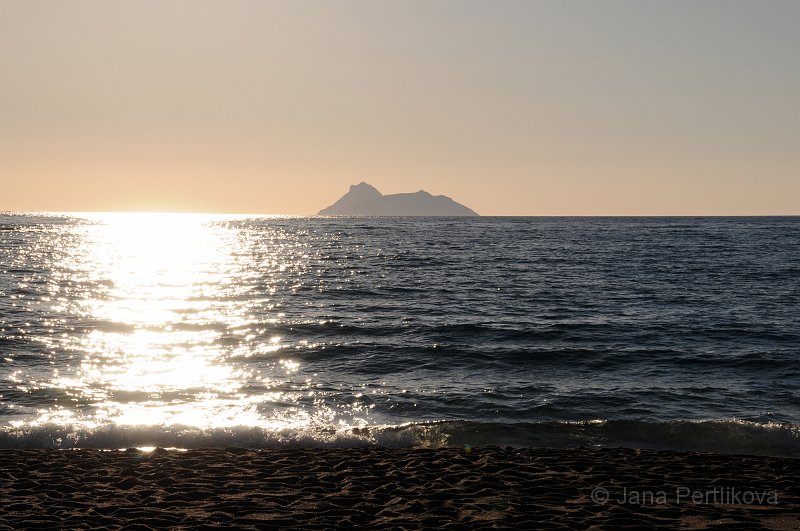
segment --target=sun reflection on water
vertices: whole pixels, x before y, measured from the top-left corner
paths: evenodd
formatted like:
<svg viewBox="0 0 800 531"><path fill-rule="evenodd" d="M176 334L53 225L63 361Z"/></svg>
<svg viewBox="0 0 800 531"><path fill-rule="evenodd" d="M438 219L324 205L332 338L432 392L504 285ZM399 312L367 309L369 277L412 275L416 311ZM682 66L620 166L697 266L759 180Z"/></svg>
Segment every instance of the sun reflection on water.
<svg viewBox="0 0 800 531"><path fill-rule="evenodd" d="M201 313L211 309L210 299L215 295L216 286L224 284L232 241L226 241L227 231L216 229L212 223L213 217L200 215L136 214L115 214L103 216L104 223L93 235L95 240L88 243L91 249L90 262L94 265L95 274L112 286L110 299L105 301L91 301L93 315L98 318L142 326L149 325L160 327L174 323L182 314ZM217 312L213 317L227 319L227 315Z"/></svg>
<svg viewBox="0 0 800 531"><path fill-rule="evenodd" d="M282 337L269 333L268 324L277 322L275 315L252 312L254 301L241 281L253 266L241 234L212 215L164 214L91 214L65 267L74 275L70 282L79 281L93 285L93 295L72 302L72 310L86 323L83 332L52 340L76 359L63 370L55 370L46 386L65 390L74 406L40 410L34 425L50 423L77 425L90 429L102 425L133 426L186 426L203 429L248 426L270 429L299 428L314 422L314 413L292 405L297 396L277 390L286 377L301 370L300 363L279 355L286 346ZM267 259L272 269L285 269L280 245L275 245ZM255 355L269 358L260 365L239 363ZM68 310L68 301L55 301Z"/></svg>

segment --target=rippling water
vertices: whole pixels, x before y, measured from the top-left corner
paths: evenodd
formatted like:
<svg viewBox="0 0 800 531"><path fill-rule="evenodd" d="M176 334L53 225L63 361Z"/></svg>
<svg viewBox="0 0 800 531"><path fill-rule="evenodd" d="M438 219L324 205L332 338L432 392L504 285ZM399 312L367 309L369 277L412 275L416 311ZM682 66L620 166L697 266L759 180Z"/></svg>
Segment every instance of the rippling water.
<svg viewBox="0 0 800 531"><path fill-rule="evenodd" d="M0 446L66 447L193 446L451 445L472 444L631 446L800 455L800 218L303 218L142 214L24 215L0 214Z"/></svg>

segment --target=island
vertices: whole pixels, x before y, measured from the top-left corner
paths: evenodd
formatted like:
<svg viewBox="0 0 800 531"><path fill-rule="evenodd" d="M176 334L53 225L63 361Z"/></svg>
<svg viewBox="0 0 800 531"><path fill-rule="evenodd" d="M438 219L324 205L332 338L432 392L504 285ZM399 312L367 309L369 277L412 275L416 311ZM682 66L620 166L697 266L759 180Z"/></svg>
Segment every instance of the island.
<svg viewBox="0 0 800 531"><path fill-rule="evenodd" d="M357 185L351 185L350 190L331 206L319 211L318 215L353 216L479 216L476 212L446 196L440 195L435 196L423 190L415 193L404 193L385 195L364 181Z"/></svg>

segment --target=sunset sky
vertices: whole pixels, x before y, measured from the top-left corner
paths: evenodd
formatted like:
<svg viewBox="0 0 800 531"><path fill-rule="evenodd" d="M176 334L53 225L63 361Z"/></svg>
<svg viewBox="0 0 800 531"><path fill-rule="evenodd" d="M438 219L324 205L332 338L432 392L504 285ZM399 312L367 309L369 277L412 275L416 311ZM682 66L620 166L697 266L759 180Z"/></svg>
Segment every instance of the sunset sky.
<svg viewBox="0 0 800 531"><path fill-rule="evenodd" d="M366 180L384 193L424 190L450 196L484 215L706 215L800 214L800 1L772 1L393 1L72 1L0 0L0 210L94 211L137 210L311 214L335 201L351 184Z"/></svg>

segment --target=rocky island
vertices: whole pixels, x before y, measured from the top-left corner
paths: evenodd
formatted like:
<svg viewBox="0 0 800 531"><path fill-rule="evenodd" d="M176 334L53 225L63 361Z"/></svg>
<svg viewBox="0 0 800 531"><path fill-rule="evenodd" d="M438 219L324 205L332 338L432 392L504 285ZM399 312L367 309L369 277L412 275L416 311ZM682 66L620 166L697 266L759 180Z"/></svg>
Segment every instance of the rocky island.
<svg viewBox="0 0 800 531"><path fill-rule="evenodd" d="M424 190L414 193L405 193L384 195L375 188L364 181L357 185L352 185L347 193L332 205L320 211L317 215L366 216L479 216L476 212L446 196L440 195L434 196Z"/></svg>

